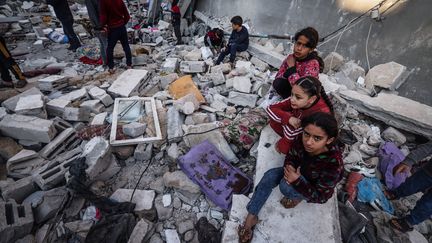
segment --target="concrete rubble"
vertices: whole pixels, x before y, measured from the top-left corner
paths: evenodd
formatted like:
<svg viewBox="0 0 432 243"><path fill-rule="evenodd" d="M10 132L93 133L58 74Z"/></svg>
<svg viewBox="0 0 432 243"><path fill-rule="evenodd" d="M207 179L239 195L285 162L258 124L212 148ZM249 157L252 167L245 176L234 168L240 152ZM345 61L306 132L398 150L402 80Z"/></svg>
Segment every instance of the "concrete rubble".
<svg viewBox="0 0 432 243"><path fill-rule="evenodd" d="M19 92L0 90L1 103L0 114L0 242L42 242L43 237L54 242L78 241L85 242L93 228L106 216L103 205L98 209L96 203L83 195L91 192L95 197L107 199L112 210L116 204L133 215L134 223L127 236L129 243L142 242L201 242L197 221L203 217L223 236L222 242L237 242L237 228L246 215L245 206L252 194L233 196L231 209L227 211L216 206L197 184L186 175L177 163L179 157L186 154L191 148L207 140L219 150L226 160L252 178L255 186L266 170L281 165L284 158L273 149L278 137L268 125L262 130L259 139L250 150L244 150L228 139L224 131L226 124L268 104L273 80L280 65L290 51L283 42L252 38L248 51L239 53L235 65L226 64L214 65L215 57L204 45L205 26L218 27L230 32L228 19L212 19L197 10L193 14L198 20L189 25L183 18L182 28L184 45L176 45L170 25L169 14L164 11L157 26L133 30L143 15L151 11L133 1L128 4L133 20L128 25L133 55L133 68L127 70L121 61L124 55L119 46L115 52L116 72L111 76L103 66L84 64L62 44L56 43L45 36L52 30L63 32L55 27L58 20L54 17L48 21L43 16L50 15L46 4L34 1L2 4L0 13L9 12L14 14L6 17L13 22L6 35L15 40L13 53L26 52L15 58L25 71L47 68L59 68L57 74L42 74L28 79L29 84ZM357 63L333 51L324 58L326 68L319 78L333 102L345 144L344 161L346 173L337 188L342 191L351 167L361 162L372 166L375 176L381 179L376 152L384 142L392 142L406 154L426 139L432 139L432 108L397 95L393 91L403 83L409 73L406 67L394 62L378 65L367 72ZM275 189L260 216L261 222L256 228L253 242L341 242L336 195L324 205L303 203L290 211L279 206L280 192ZM84 44L98 47L98 41L87 27L88 17L84 5L76 3L71 6L76 22L74 27ZM114 107L117 98L130 98L151 97L155 99L155 107L148 102L139 109L126 105L118 118L113 119ZM417 226L413 238L423 241L424 236L431 237L432 221L428 220L424 224ZM116 141L132 138L133 142L127 145L114 146L109 137L113 120L118 121ZM160 126L163 138L155 141L136 142L138 138L156 136L156 125ZM32 13L31 21L15 20L23 12ZM182 1L181 9L188 9L190 1ZM96 208L93 216L87 215L89 208ZM393 203L403 208L404 202L398 200ZM78 177L83 188L77 189L76 181ZM159 124L152 122L156 113ZM318 215L320 219L316 224L311 225ZM134 207L125 208L130 201Z"/></svg>

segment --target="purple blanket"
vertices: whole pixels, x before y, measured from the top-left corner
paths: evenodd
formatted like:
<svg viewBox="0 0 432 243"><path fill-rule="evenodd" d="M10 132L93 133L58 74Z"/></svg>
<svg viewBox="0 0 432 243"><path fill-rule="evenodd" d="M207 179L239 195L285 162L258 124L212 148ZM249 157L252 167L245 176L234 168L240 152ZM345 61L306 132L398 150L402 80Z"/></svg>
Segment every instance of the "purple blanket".
<svg viewBox="0 0 432 243"><path fill-rule="evenodd" d="M216 147L207 140L195 146L185 155L180 157L178 161L179 164L184 173L193 181L200 186L201 190L205 193L208 198L218 206L228 211L231 206L232 194L242 194L249 191L251 184L251 180L240 170L229 163L217 149Z"/></svg>
<svg viewBox="0 0 432 243"><path fill-rule="evenodd" d="M384 175L387 188L391 190L396 188L405 181L409 174L410 173L399 173L393 176L393 168L397 165L404 160L405 156L398 148L393 142L387 142L379 148L378 154L380 165L380 172Z"/></svg>

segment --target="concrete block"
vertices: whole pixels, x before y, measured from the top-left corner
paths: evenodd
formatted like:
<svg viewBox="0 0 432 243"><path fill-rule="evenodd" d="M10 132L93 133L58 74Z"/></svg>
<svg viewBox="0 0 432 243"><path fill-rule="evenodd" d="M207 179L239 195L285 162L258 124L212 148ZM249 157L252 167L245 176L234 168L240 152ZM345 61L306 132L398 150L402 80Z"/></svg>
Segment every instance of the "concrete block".
<svg viewBox="0 0 432 243"><path fill-rule="evenodd" d="M82 101L87 99L88 97L87 91L85 88L81 88L81 89L73 91L64 95L58 98L60 99L67 100L72 102L77 101Z"/></svg>
<svg viewBox="0 0 432 243"><path fill-rule="evenodd" d="M14 115L7 115L0 123L0 129L3 135L11 137L17 139L22 139L36 141L44 143L48 143L56 136L56 131L53 125L53 121L28 116L18 115L12 114Z"/></svg>
<svg viewBox="0 0 432 243"><path fill-rule="evenodd" d="M344 60L343 56L338 53L334 52L330 52L324 59L324 73L328 73L330 70L337 71L338 71L341 66L343 65L344 61Z"/></svg>
<svg viewBox="0 0 432 243"><path fill-rule="evenodd" d="M198 61L202 60L202 55L201 50L197 49L195 49L189 52L184 56L184 60L187 61Z"/></svg>
<svg viewBox="0 0 432 243"><path fill-rule="evenodd" d="M249 46L248 50L250 53L271 66L277 68L279 68L286 57L283 55L272 50L267 49L267 48L256 43L250 43Z"/></svg>
<svg viewBox="0 0 432 243"><path fill-rule="evenodd" d="M133 138L135 138L143 135L146 131L147 125L142 123L137 122L133 122L128 124L123 125L122 129L124 134Z"/></svg>
<svg viewBox="0 0 432 243"><path fill-rule="evenodd" d="M2 107L0 107L0 120L1 120L8 114L6 110L6 108Z"/></svg>
<svg viewBox="0 0 432 243"><path fill-rule="evenodd" d="M162 65L162 70L169 73L174 73L179 67L179 59L177 58L167 58L163 64Z"/></svg>
<svg viewBox="0 0 432 243"><path fill-rule="evenodd" d="M16 107L17 103L21 97L25 97L31 95L43 95L38 88L32 88L30 89L25 91L4 101L1 105L10 111L14 111Z"/></svg>
<svg viewBox="0 0 432 243"><path fill-rule="evenodd" d="M37 191L37 187L33 181L32 177L30 176L15 181L15 183L6 185L5 187L1 188L2 194L3 199L7 201L7 200L12 199L19 203L20 203L29 195L36 191Z"/></svg>
<svg viewBox="0 0 432 243"><path fill-rule="evenodd" d="M359 77L365 77L365 70L360 66L353 61L346 62L348 63L343 64L340 70L342 72L348 77L355 82L357 81Z"/></svg>
<svg viewBox="0 0 432 243"><path fill-rule="evenodd" d="M33 210L34 214L34 220L38 225L54 217L56 213L63 203L64 197L67 193L66 187L60 187L56 188L46 191L40 191L36 192L25 199L24 203L28 203L28 204L32 205Z"/></svg>
<svg viewBox="0 0 432 243"><path fill-rule="evenodd" d="M88 93L92 99L96 99L100 101L106 107L111 105L112 103L113 105L113 100L111 96L110 95L106 93L106 91L98 87L94 87L90 89Z"/></svg>
<svg viewBox="0 0 432 243"><path fill-rule="evenodd" d="M69 128L70 128L74 127L68 122L59 117L56 117L52 119L54 126L57 131L57 132L61 132Z"/></svg>
<svg viewBox="0 0 432 243"><path fill-rule="evenodd" d="M121 170L121 166L118 163L117 158L113 155L111 155L109 162L108 160L108 165L107 169L106 169L93 179L95 180L93 181L106 181L113 177L115 175Z"/></svg>
<svg viewBox="0 0 432 243"><path fill-rule="evenodd" d="M22 150L24 148L18 144L12 138L8 137L0 137L0 157L6 160L7 160L14 156Z"/></svg>
<svg viewBox="0 0 432 243"><path fill-rule="evenodd" d="M194 194L200 193L201 191L200 187L191 180L188 177L185 173L180 170L178 170L171 173L172 172L166 172L163 176L164 184L166 187L178 189Z"/></svg>
<svg viewBox="0 0 432 243"><path fill-rule="evenodd" d="M159 79L160 83L160 87L163 89L165 89L173 82L178 79L179 79L179 77L177 73L171 73L169 74L164 76L160 76Z"/></svg>
<svg viewBox="0 0 432 243"><path fill-rule="evenodd" d="M52 75L38 80L38 86L40 90L47 91L59 90L67 86L68 86L68 78L64 76L58 75Z"/></svg>
<svg viewBox="0 0 432 243"><path fill-rule="evenodd" d="M229 99L229 103L231 103L235 105L246 106L253 108L255 107L258 96L253 94L246 94L234 91L230 91L228 99Z"/></svg>
<svg viewBox="0 0 432 243"><path fill-rule="evenodd" d="M184 118L183 117L175 107L171 107L168 109L167 116L167 131L168 139L171 140L173 139L180 140L183 133L182 127Z"/></svg>
<svg viewBox="0 0 432 243"><path fill-rule="evenodd" d="M147 144L143 143L139 144L138 144L135 150L134 155L135 160L140 161L147 161L151 159L152 158L152 154L153 144L151 143Z"/></svg>
<svg viewBox="0 0 432 243"><path fill-rule="evenodd" d="M81 139L77 137L77 135L74 129L72 128L68 128L62 132L54 139L42 149L39 153L43 158L50 160L54 159L57 155L66 151L69 151L77 147L81 143Z"/></svg>
<svg viewBox="0 0 432 243"><path fill-rule="evenodd" d="M232 79L233 84L233 88L238 91L245 93L250 93L252 86L252 85L251 81L249 77L241 76L237 76Z"/></svg>
<svg viewBox="0 0 432 243"><path fill-rule="evenodd" d="M8 202L0 202L0 228L1 242L14 242L30 233L33 227L34 220L32 210L30 205L28 204L19 205L12 201Z"/></svg>
<svg viewBox="0 0 432 243"><path fill-rule="evenodd" d="M64 110L63 116L62 118L68 121L89 121L90 119L90 110L84 108L66 107Z"/></svg>
<svg viewBox="0 0 432 243"><path fill-rule="evenodd" d="M99 100L89 100L85 101L80 104L80 108L82 108L86 109L91 112L96 114L100 113L104 111L105 107Z"/></svg>
<svg viewBox="0 0 432 243"><path fill-rule="evenodd" d="M132 69L128 69L118 76L118 77L109 88L108 91L111 94L116 97L128 97L139 94L146 82L150 77L149 71L144 70Z"/></svg>
<svg viewBox="0 0 432 243"><path fill-rule="evenodd" d="M105 123L106 118L108 115L107 111L102 113L98 114L93 117L93 119L90 124L93 125L104 125Z"/></svg>
<svg viewBox="0 0 432 243"><path fill-rule="evenodd" d="M225 83L225 77L222 71L220 70L218 71L212 71L212 72L208 74L209 78L213 83L215 85L220 85Z"/></svg>
<svg viewBox="0 0 432 243"><path fill-rule="evenodd" d="M15 160L16 159L12 158L7 162L6 167L9 176L15 179L21 179L32 175L33 172L38 168L44 165L47 161L39 156L37 153L30 150L26 150L32 152L25 152L29 154L27 155L29 156L24 156Z"/></svg>
<svg viewBox="0 0 432 243"><path fill-rule="evenodd" d="M394 128L392 127L388 127L387 129L383 131L381 135L382 137L385 141L389 141L395 143L398 147L404 144L407 140L407 138L400 132Z"/></svg>
<svg viewBox="0 0 432 243"><path fill-rule="evenodd" d="M341 97L348 101L354 108L360 112L386 123L387 125L414 133L432 139L432 113L432 107L420 103L401 96L381 92L375 97L371 97L354 91L346 90L339 92Z"/></svg>
<svg viewBox="0 0 432 243"><path fill-rule="evenodd" d="M82 151L79 147L72 150L59 155L54 159L50 161L45 165L35 171L32 176L36 184L43 190L48 190L53 188L65 181L65 174L69 169L71 165L80 155Z"/></svg>
<svg viewBox="0 0 432 243"><path fill-rule="evenodd" d="M22 115L35 116L40 118L45 119L47 118L47 114L45 110L44 105L43 96L38 94L34 95L31 95L23 97L19 99L15 108L15 113L18 114Z"/></svg>
<svg viewBox="0 0 432 243"><path fill-rule="evenodd" d="M153 234L155 230L155 225L151 222L145 219L141 219L135 226L129 238L128 243L139 243L148 242Z"/></svg>
<svg viewBox="0 0 432 243"><path fill-rule="evenodd" d="M398 63L394 62L391 62L383 64L377 65L370 69L366 76L365 81L366 88L370 90L375 86L376 86L394 91L401 86L406 80L409 74L406 67Z"/></svg>
<svg viewBox="0 0 432 243"><path fill-rule="evenodd" d="M165 229L164 231L165 235L166 243L181 243L180 239L176 230L175 229L171 230L173 229Z"/></svg>
<svg viewBox="0 0 432 243"><path fill-rule="evenodd" d="M263 61L262 61L256 57L252 57L250 61L251 61L251 62L259 71L264 72L269 69L269 65Z"/></svg>
<svg viewBox="0 0 432 243"><path fill-rule="evenodd" d="M231 70L231 65L228 63L225 63L211 67L211 73L223 72L221 73L226 74L230 72Z"/></svg>
<svg viewBox="0 0 432 243"><path fill-rule="evenodd" d="M71 106L71 101L67 100L59 99L53 99L46 104L46 109L49 115L54 117L57 116L62 117L64 113L65 108Z"/></svg>
<svg viewBox="0 0 432 243"><path fill-rule="evenodd" d="M206 71L207 66L205 62L203 61L182 61L180 64L180 71L186 73L201 73Z"/></svg>
<svg viewBox="0 0 432 243"><path fill-rule="evenodd" d="M131 202L136 204L136 206L134 210L136 212L141 212L145 211L150 210L153 208L153 203L156 195L155 191L151 190L141 190L137 189L135 192ZM118 202L129 202L131 198L133 190L134 189L118 189L110 196L110 200L111 199Z"/></svg>
<svg viewBox="0 0 432 243"><path fill-rule="evenodd" d="M108 165L107 161L109 160L111 155L111 151L110 146L108 141L102 137L94 137L86 144L83 151L82 156L86 158L86 163L89 167L86 169L86 173L91 180L107 169Z"/></svg>
<svg viewBox="0 0 432 243"><path fill-rule="evenodd" d="M198 144L199 144L205 140L207 140L213 144L224 156L227 160L233 162L237 162L238 159L227 142L222 134L219 130L211 130L217 128L217 125L214 123L205 123L201 124L192 126L187 126L185 130L185 134L194 133L193 135L186 136L183 138L186 143L190 148ZM205 132L209 130L211 132Z"/></svg>
<svg viewBox="0 0 432 243"><path fill-rule="evenodd" d="M174 101L174 106L177 110L181 111L185 114L188 115L192 114L194 111L199 109L200 103L197 99L194 94L190 93L191 94L186 95L179 99Z"/></svg>

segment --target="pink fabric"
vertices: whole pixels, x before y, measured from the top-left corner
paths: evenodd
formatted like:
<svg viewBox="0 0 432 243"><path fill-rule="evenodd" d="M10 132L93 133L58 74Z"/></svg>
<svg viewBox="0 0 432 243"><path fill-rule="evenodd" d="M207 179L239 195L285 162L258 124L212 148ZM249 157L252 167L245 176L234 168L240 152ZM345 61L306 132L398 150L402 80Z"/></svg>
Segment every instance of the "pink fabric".
<svg viewBox="0 0 432 243"><path fill-rule="evenodd" d="M319 68L320 70L319 62L315 59L310 59L312 60L302 61L296 61L296 73L293 74L288 77L288 79L291 85L295 83L299 78L306 76L311 76L317 78L319 78ZM279 69L278 74L277 72L276 78L282 78L284 73L288 68L288 57L293 55L294 54L290 54L283 62Z"/></svg>

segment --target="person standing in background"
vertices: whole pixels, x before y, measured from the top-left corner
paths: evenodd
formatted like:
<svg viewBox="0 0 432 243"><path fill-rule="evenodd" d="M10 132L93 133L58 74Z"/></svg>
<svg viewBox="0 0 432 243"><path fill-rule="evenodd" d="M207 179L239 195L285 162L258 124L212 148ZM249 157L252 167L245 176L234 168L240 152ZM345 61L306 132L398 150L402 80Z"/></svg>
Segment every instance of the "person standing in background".
<svg viewBox="0 0 432 243"><path fill-rule="evenodd" d="M85 2L89 16L90 21L94 29L95 36L99 39L100 45L100 49L101 55L103 62L104 65L107 65L107 58L106 51L108 44L107 36L107 32L103 30L102 26L100 23L100 13L99 15L100 9L99 0L85 0Z"/></svg>

